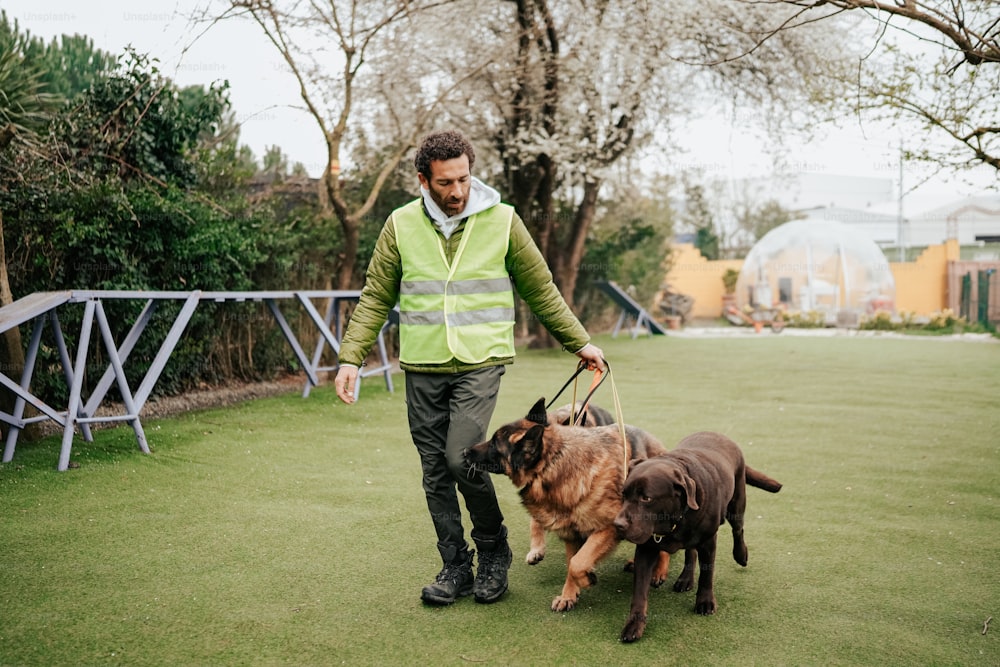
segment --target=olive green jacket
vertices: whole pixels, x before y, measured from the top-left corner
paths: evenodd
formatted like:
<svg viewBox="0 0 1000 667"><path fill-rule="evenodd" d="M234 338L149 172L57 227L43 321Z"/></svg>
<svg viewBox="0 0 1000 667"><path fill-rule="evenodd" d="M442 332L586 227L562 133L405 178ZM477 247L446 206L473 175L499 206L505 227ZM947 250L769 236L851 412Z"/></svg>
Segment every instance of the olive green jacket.
<svg viewBox="0 0 1000 667"><path fill-rule="evenodd" d="M576 353L589 342L589 335L565 302L554 283L548 266L520 217L515 213L511 224L510 241L505 263L517 292L534 314L565 349ZM352 315L341 344L339 359L341 363L361 366L391 310L398 300L402 270L394 225L391 216L386 222L377 240L359 302ZM476 364L466 364L455 359L441 365L402 365L403 369L409 371L449 373L468 371L478 368L512 363L513 357L498 357ZM465 225L464 219L447 240L434 225L441 239L448 261L452 260L460 244ZM428 225L434 224L425 213L424 217Z"/></svg>

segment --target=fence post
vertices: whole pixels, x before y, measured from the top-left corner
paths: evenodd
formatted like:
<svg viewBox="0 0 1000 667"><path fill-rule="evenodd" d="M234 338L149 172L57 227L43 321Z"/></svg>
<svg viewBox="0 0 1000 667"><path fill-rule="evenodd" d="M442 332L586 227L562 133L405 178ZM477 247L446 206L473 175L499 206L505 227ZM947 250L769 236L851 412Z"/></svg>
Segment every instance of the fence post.
<svg viewBox="0 0 1000 667"><path fill-rule="evenodd" d="M994 303L995 298L991 298L990 292L992 287L994 289L1000 287L1000 283L996 280L997 276L997 268L989 268L981 272L979 289L980 293L980 310L981 322L987 325L998 319L998 313Z"/></svg>
<svg viewBox="0 0 1000 667"><path fill-rule="evenodd" d="M961 293L959 315L967 321L971 321L971 296L972 280L971 273L967 272L961 279Z"/></svg>
<svg viewBox="0 0 1000 667"><path fill-rule="evenodd" d="M985 325L988 321L989 293L989 279L990 271L983 270L978 272L977 301L977 321Z"/></svg>

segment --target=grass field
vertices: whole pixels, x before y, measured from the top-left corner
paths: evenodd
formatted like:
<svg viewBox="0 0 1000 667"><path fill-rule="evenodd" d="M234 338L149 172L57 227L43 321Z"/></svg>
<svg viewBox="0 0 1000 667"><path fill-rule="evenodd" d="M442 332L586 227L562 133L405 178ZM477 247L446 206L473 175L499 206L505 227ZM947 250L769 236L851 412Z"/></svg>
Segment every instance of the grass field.
<svg viewBox="0 0 1000 667"><path fill-rule="evenodd" d="M58 437L19 446L13 463L0 465L0 665L610 665L999 665L1000 619L983 634L985 620L1000 615L1000 344L929 339L820 338L763 335L724 339L601 339L623 401L626 420L658 435L669 446L692 430L721 430L742 444L748 463L785 483L779 495L749 489L747 532L750 566L742 569L729 558L731 535L722 529L716 575L717 614L706 618L693 614L694 593L652 592L649 626L641 642L625 646L616 640L628 612L631 577L620 570L631 549L625 544L598 569L599 581L568 614L548 610L566 573L559 542L549 538L547 559L533 568L522 561L528 545L528 518L507 478L494 477L515 549L510 592L496 605L478 605L469 597L448 608L424 608L418 594L441 566L422 494L417 456L408 438L403 396L369 380L357 405L343 407L326 387L305 399L293 394L145 423L153 455L140 454L129 428L99 431L93 444L77 439L72 458L80 468L57 473ZM523 351L504 378L493 426L524 415L536 398L556 392L575 367L570 354ZM607 383L594 400L611 408Z"/></svg>

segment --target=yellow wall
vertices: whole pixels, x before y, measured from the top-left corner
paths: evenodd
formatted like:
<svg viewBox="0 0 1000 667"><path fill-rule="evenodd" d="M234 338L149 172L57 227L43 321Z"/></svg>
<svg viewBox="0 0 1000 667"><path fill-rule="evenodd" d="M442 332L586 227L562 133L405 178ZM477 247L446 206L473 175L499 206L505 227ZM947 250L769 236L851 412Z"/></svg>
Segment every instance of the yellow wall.
<svg viewBox="0 0 1000 667"><path fill-rule="evenodd" d="M894 276L896 291L895 303L897 312L905 311L921 315L929 315L947 308L947 262L959 260L959 246L957 240L950 240L942 245L928 247L914 262L890 262L890 269ZM675 254L673 265L666 279L674 291L694 297L690 318L713 319L721 316L723 288L722 275L729 267L739 271L743 260L725 260L709 261L691 244L677 244L673 248Z"/></svg>
<svg viewBox="0 0 1000 667"><path fill-rule="evenodd" d="M927 315L944 310L947 306L947 276L948 262L960 260L960 251L958 241L953 239L942 245L930 246L913 262L891 262L890 267L894 277L896 288L896 297L895 302L897 312L912 312L918 315Z"/></svg>
<svg viewBox="0 0 1000 667"><path fill-rule="evenodd" d="M742 265L742 260L722 260L710 261L703 257L698 249L692 244L678 244L673 247L674 252L673 267L667 275L667 283L677 292L688 295L695 299L689 318L716 318L721 316L723 288L722 276L729 267L738 271Z"/></svg>

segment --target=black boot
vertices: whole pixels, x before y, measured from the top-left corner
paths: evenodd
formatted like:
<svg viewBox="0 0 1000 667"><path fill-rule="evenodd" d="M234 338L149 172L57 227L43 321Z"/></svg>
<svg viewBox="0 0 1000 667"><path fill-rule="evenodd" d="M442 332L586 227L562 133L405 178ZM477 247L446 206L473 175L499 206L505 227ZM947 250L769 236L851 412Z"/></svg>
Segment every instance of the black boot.
<svg viewBox="0 0 1000 667"><path fill-rule="evenodd" d="M445 548L438 546L444 560L444 566L433 583L423 588L421 598L425 603L437 605L447 605L453 603L457 598L470 595L473 591L472 561L474 552L470 551L464 545L460 550L453 546Z"/></svg>
<svg viewBox="0 0 1000 667"><path fill-rule="evenodd" d="M498 534L489 538L477 538L473 536L479 551L478 567L473 589L476 601L482 603L491 603L496 601L508 590L508 570L512 561L512 552L507 541L507 530L504 525Z"/></svg>

